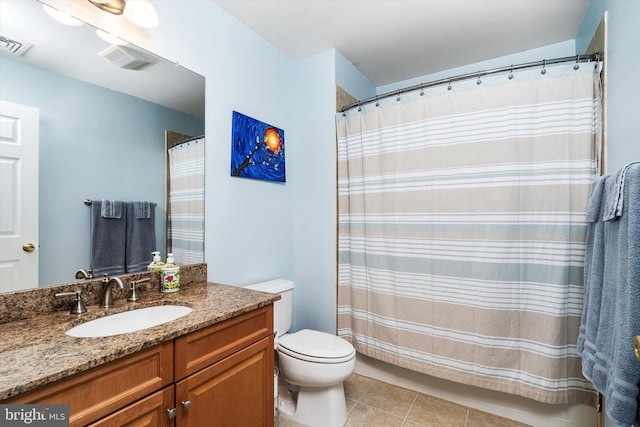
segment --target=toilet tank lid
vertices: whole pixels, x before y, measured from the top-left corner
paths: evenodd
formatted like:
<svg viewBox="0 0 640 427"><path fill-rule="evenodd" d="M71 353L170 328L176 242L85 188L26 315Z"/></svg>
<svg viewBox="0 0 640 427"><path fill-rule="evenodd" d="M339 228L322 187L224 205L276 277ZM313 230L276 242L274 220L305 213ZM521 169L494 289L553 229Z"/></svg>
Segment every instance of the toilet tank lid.
<svg viewBox="0 0 640 427"><path fill-rule="evenodd" d="M262 282L245 286L245 288L255 290L276 294L290 290L294 289L294 284L291 280L281 279L275 279L268 281Z"/></svg>

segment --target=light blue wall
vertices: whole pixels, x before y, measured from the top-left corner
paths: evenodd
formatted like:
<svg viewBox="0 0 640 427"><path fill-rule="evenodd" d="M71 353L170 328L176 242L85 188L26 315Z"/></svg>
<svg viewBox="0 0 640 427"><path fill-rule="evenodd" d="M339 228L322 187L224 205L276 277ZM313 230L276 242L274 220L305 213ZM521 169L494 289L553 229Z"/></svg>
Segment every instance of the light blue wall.
<svg viewBox="0 0 640 427"><path fill-rule="evenodd" d="M335 175L336 160L335 133L335 100L336 68L345 70L344 80L360 73L334 50L297 62L289 58L210 1L186 0L177 5L169 0L154 1L163 27L149 39L132 37L133 42L205 76L207 80L206 113L207 152L206 175L206 226L205 258L208 265L208 279L213 282L242 285L278 277L292 279L296 283L294 321L294 330L308 327L335 332L336 294L335 228L336 224ZM229 177L231 125L231 113L233 109L284 129L287 167L287 183L280 184ZM375 92L370 82L361 81L356 92L371 97Z"/></svg>
<svg viewBox="0 0 640 427"><path fill-rule="evenodd" d="M206 172L206 238L205 257L208 264L208 279L213 282L242 285L275 278L293 279L296 284L295 297L294 330L306 327L335 332L335 71L336 65L335 52L331 51L297 62L286 56L213 3L194 0L182 1L178 7L173 1L154 1L164 29L151 39L138 41L150 50L180 63L207 77L206 112L207 153ZM230 177L231 114L233 109L285 130L286 183L282 184ZM197 26L198 32L189 31Z"/></svg>
<svg viewBox="0 0 640 427"><path fill-rule="evenodd" d="M376 95L376 86L369 80L350 62L339 52L336 49L335 54L335 59L336 63L335 72L336 84L344 89L349 88L348 93L358 100L366 99Z"/></svg>
<svg viewBox="0 0 640 427"><path fill-rule="evenodd" d="M591 0L576 40L576 50L581 53L585 51L605 11L608 11L608 43L605 61L607 69L607 173L613 173L631 161L640 161L640 140L635 126L640 116L640 79L638 78L640 66L640 1L632 0Z"/></svg>
<svg viewBox="0 0 640 427"><path fill-rule="evenodd" d="M150 38L131 33L131 41L176 62L206 77L206 153L205 260L208 265L208 281L241 286L274 278L294 279L294 264L295 190L299 180L296 175L299 168L295 158L299 141L296 132L295 62L210 1L188 0L177 2L170 0L154 1L161 23L160 27L150 31ZM234 110L285 130L286 184L240 178L230 176L231 119Z"/></svg>
<svg viewBox="0 0 640 427"><path fill-rule="evenodd" d="M297 142L295 160L296 164L294 237L295 243L295 257L294 330L308 328L336 333L336 207L335 84L336 55L334 49L298 62L296 66L295 97L296 128Z"/></svg>
<svg viewBox="0 0 640 427"><path fill-rule="evenodd" d="M2 56L2 78L0 82L0 96L4 100L36 107L40 110L39 183L39 259L40 285L71 282L77 269L90 267L89 208L82 203L86 199L149 200L158 203L156 210L156 233L158 240L158 249L165 253L165 174L164 135L165 129L196 135L204 133L203 120L139 99L60 75Z"/></svg>
<svg viewBox="0 0 640 427"><path fill-rule="evenodd" d="M237 285L243 285L274 278L294 279L294 191L297 184L295 155L298 143L295 127L294 88L294 62L240 23L216 7L212 22L207 22L206 27L217 27L224 35L211 38L204 34L193 35L213 42L202 49L195 48L203 58L210 58L212 67L204 74L208 77L207 94L206 231L205 255L208 266L209 281ZM286 171L286 183L277 183L230 176L231 117L234 110L284 130Z"/></svg>

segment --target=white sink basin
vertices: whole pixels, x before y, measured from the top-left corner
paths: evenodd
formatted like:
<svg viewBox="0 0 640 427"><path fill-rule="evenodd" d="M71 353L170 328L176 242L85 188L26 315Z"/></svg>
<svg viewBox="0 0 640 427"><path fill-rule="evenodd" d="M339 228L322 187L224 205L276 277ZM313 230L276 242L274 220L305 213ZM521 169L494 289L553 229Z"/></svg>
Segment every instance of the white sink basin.
<svg viewBox="0 0 640 427"><path fill-rule="evenodd" d="M176 319L184 316L190 313L192 309L188 307L175 305L164 305L138 309L110 315L83 323L66 331L67 335L75 337L101 337L117 335L137 331L159 325Z"/></svg>

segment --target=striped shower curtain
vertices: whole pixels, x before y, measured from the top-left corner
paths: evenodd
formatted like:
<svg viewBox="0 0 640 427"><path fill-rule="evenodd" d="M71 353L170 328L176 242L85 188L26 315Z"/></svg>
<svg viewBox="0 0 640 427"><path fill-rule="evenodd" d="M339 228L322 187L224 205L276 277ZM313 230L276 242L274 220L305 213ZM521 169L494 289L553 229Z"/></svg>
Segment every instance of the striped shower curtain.
<svg viewBox="0 0 640 427"><path fill-rule="evenodd" d="M173 253L176 264L181 265L200 263L204 262L204 177L205 171L204 164L205 142L204 137L193 141L180 144L168 150L169 160L169 211L167 231L169 246L167 251Z"/></svg>
<svg viewBox="0 0 640 427"><path fill-rule="evenodd" d="M600 109L598 64L587 63L575 70L573 64L521 71L510 77L499 75L446 85L380 101L336 115L338 138L338 334L354 344L358 352L395 365L450 380L527 397L547 403L594 403L595 392L582 375L576 344L582 307L584 254L586 233L585 214L591 183L597 175Z"/></svg>

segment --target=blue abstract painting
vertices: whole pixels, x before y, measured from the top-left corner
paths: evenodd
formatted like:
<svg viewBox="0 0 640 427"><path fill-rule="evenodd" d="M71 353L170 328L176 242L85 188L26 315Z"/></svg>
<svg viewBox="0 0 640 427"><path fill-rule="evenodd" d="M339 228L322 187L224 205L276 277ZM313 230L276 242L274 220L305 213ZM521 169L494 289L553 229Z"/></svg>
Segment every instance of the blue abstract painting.
<svg viewBox="0 0 640 427"><path fill-rule="evenodd" d="M232 121L231 176L285 182L285 168L284 131L280 129L250 117L234 111Z"/></svg>

